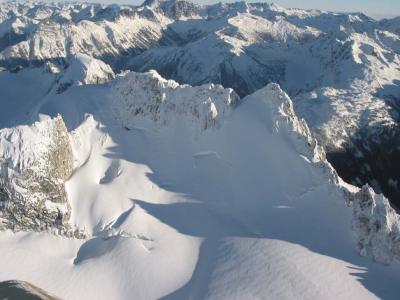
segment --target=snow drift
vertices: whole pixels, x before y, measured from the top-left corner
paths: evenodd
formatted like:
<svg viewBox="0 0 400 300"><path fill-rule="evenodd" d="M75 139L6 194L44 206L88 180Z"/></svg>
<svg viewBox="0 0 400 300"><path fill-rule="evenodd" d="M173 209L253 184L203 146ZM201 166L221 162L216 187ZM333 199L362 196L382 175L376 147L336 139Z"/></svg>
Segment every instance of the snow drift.
<svg viewBox="0 0 400 300"><path fill-rule="evenodd" d="M378 193L383 192L395 206L399 206L400 191L399 170L396 166L400 164L399 100L400 54L399 19L377 21L360 13L337 13L314 10L291 9L268 3L224 3L204 5L178 0L146 1L139 6L57 2L50 4L23 2L4 2L0 4L0 67L15 72L27 67L47 64L52 73L67 68L58 88L60 94L72 84L104 82L112 78L113 74L103 62L109 64L115 73L128 69L143 72L154 69L165 78L193 85L208 83L219 84L233 89L242 97L252 93L269 83L276 82L292 97L296 113L307 121L310 128L326 151L328 158L343 179L361 188L367 182Z"/></svg>
<svg viewBox="0 0 400 300"><path fill-rule="evenodd" d="M73 85L60 94L53 88L37 103L36 111L49 117L34 125L3 129L1 137L2 155L14 163L29 161L41 153L26 149L42 149L46 153L57 134L50 131L54 123L65 124L62 134L64 143L56 143L68 153L68 167L57 167L63 174L57 182L59 186L57 197L67 194L64 205L70 207L69 225L84 229L86 234L83 239L69 238L61 231L58 235L39 228L13 228L15 233L7 230L0 233L0 280L22 279L65 299L93 298L100 299L210 298L289 298L296 297L329 299L344 298L372 299L377 298L396 299L399 268L396 262L389 266L378 264L371 259L388 264L398 256L398 217L385 199L366 187L361 190L343 183L326 160L324 152L312 136L306 123L294 114L292 101L277 84L271 84L239 101L233 91L217 85L188 86L165 80L153 71L145 74L129 73L120 75L112 81L101 85ZM5 91L18 88L19 80L0 84ZM51 160L46 160L43 166L44 177L50 175ZM28 69L14 76L38 76L36 71ZM13 181L3 175L2 182L10 186ZM41 193L40 201L46 201L51 196ZM45 128L45 134L40 134L37 128ZM35 199L26 198L26 202L34 204ZM9 201L19 205L11 196ZM31 122L21 118L20 123Z"/></svg>

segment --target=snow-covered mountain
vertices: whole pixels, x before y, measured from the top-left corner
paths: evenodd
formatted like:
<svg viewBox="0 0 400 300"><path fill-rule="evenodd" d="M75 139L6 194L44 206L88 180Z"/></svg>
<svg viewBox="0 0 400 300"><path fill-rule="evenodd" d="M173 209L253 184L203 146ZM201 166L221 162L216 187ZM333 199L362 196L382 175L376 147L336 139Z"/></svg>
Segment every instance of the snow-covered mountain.
<svg viewBox="0 0 400 300"><path fill-rule="evenodd" d="M395 204L398 193L398 81L399 65L397 20L375 21L361 14L339 14L283 8L273 4L247 3L200 5L182 1L147 1L140 6L56 3L0 3L0 84L0 283L1 288L44 293L37 286L63 299L294 299L397 299L399 294L400 218L384 196L375 192L383 189Z"/></svg>
<svg viewBox="0 0 400 300"><path fill-rule="evenodd" d="M101 299L210 298L285 298L300 294L305 298L397 298L399 242L399 218L385 198L367 187L360 190L343 182L326 160L324 152L313 137L304 120L297 119L291 99L274 83L240 100L233 90L210 84L194 87L164 79L154 71L143 74L133 72L121 74L106 84L87 84L70 77L73 83L60 93L59 83L64 74L75 74L80 80L82 72L63 71L51 75L45 66L41 68L27 68L16 73L0 72L0 85L6 96L24 88L31 92L18 95L19 101L29 103L28 99L39 99L29 109L30 113L16 121L11 117L14 107L5 105L13 98L1 98L3 123L13 122L15 127L1 130L1 171L10 175L2 177L2 220L6 230L0 233L0 280L20 279L41 287L53 294L66 299ZM45 182L57 182L59 188L47 189L35 177L25 178L22 174L29 169L38 170ZM97 63L70 64L70 68L82 67L97 68ZM66 183L54 173L68 170L70 177ZM17 202L11 190L20 191L24 203ZM38 184L37 193L29 193L30 182ZM48 87L31 90L27 82L35 86L40 82ZM53 208L59 213L52 219L47 218ZM65 214L60 214L59 203L65 206ZM88 57L78 56L73 59L88 61ZM36 205L35 194L44 205ZM30 225L25 219L42 226Z"/></svg>
<svg viewBox="0 0 400 300"><path fill-rule="evenodd" d="M0 65L4 68L15 71L26 66L35 66L45 63L63 68L72 56L84 54L110 64L114 72L128 69L141 72L155 69L165 78L193 85L208 83L221 84L225 87L233 88L240 96L245 96L272 82L278 83L293 99L297 113L306 120L327 152L329 160L346 180L360 186L368 182L378 192L384 192L397 207L400 198L399 149L399 79L400 24L398 19L376 21L362 14L342 14L311 10L287 9L274 4L237 2L203 5L177 0L159 1L145 1L141 6L127 6L73 3L57 3L53 4L8 2L0 4Z"/></svg>

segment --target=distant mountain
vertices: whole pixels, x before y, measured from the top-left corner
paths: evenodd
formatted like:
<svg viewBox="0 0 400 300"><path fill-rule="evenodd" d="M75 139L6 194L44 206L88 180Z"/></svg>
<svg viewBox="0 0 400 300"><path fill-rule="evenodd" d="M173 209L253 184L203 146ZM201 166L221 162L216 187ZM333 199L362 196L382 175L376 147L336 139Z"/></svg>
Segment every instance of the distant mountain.
<svg viewBox="0 0 400 300"><path fill-rule="evenodd" d="M52 75L47 67L26 68L16 73L0 72L0 87L6 97L1 99L1 121L14 126L0 130L0 229L0 279L22 278L66 299L131 299L153 299L167 296L174 299L191 298L232 298L235 294L240 298L264 297L283 298L294 293L308 297L327 298L342 295L356 298L397 297L397 264L383 269L379 263L391 264L399 258L400 218L382 195L377 195L367 185L360 190L343 182L326 160L324 151L313 137L306 123L295 115L291 99L275 83L241 99L233 90L210 84L193 87L164 79L154 71L147 73L124 72L105 84L81 80L98 69L99 61L78 54L64 71ZM368 274L354 275L348 264L369 269ZM322 280L333 289L315 288ZM64 76L72 83L60 91ZM18 114L7 102L20 103ZM361 285L357 276L364 276L367 281Z"/></svg>
<svg viewBox="0 0 400 300"><path fill-rule="evenodd" d="M397 299L399 294L400 220L395 208L400 204L400 142L399 133L400 33L397 19L376 21L362 14L341 14L311 10L287 9L274 4L241 2L201 5L190 2L149 0L139 6L62 3L8 2L0 4L0 205L0 281L0 299L10 292L44 292L38 286L65 299Z"/></svg>
<svg viewBox="0 0 400 300"><path fill-rule="evenodd" d="M313 10L287 9L274 4L241 2L210 5L201 5L178 0L162 1L145 1L142 6L126 6L72 3L43 4L10 2L1 4L0 25L0 65L11 71L29 65L37 66L46 62L62 66L77 53L83 53L109 63L115 72L128 69L141 72L155 69L164 77L191 84L215 83L232 88L241 96L251 93L271 82L279 83L293 99L297 113L306 120L322 145L326 147L328 158L344 179L361 187L367 181L378 192L384 192L396 206L400 206L399 156L399 82L400 24L397 19L376 21L362 14L350 14L332 13Z"/></svg>

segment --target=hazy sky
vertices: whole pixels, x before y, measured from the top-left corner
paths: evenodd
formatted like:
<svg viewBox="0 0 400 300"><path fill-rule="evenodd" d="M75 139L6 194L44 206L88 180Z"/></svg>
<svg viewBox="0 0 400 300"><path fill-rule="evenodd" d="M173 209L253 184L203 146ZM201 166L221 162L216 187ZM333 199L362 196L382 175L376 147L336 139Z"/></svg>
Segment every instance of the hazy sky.
<svg viewBox="0 0 400 300"><path fill-rule="evenodd" d="M273 2L281 5L287 7L314 8L333 11L348 12L358 12L362 11L368 15L379 18L384 17L400 16L400 0L276 0L266 1L269 2ZM142 3L142 0L89 0L88 2L118 3L130 4L137 5ZM189 0L189 1L201 3L213 3L221 1L219 0ZM230 0L227 2L232 2L235 0ZM263 0L255 0L258 2Z"/></svg>
<svg viewBox="0 0 400 300"><path fill-rule="evenodd" d="M287 7L293 7L316 8L325 10L338 11L346 11L357 12L361 11L369 15L376 16L396 16L400 15L400 0L307 0L301 1L297 0L277 0L273 2L283 5Z"/></svg>

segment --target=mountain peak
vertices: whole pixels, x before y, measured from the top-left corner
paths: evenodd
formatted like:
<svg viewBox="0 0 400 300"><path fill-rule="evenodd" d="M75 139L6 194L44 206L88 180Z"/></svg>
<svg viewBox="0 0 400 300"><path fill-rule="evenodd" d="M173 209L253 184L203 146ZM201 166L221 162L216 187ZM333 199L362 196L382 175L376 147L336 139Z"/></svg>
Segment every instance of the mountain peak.
<svg viewBox="0 0 400 300"><path fill-rule="evenodd" d="M205 5L179 0L148 0L140 6L95 4L0 2L0 276L2 280L23 279L41 286L65 299L179 299L183 298L242 299L290 299L294 297L309 299L397 299L400 267L400 218L385 197L390 197L399 208L400 182L400 117L400 37L398 20L376 22L361 15L286 8L266 3L242 2ZM387 269L370 260L394 264Z"/></svg>
<svg viewBox="0 0 400 300"><path fill-rule="evenodd" d="M183 17L189 17L195 15L199 13L198 9L202 6L192 2L184 0L147 0L140 6L144 7L148 7L154 9L160 10L167 16L173 19L179 19Z"/></svg>

